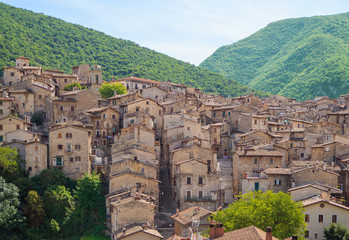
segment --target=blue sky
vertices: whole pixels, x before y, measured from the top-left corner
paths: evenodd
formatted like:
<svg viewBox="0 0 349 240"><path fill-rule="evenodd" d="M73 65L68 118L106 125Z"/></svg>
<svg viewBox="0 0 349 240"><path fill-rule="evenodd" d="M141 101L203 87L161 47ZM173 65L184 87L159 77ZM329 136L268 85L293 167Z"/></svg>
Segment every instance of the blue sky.
<svg viewBox="0 0 349 240"><path fill-rule="evenodd" d="M112 36L133 41L142 46L147 47L184 61L198 65L218 48L224 45L230 44L251 35L271 22L287 18L306 17L317 15L326 15L349 12L349 0L0 0L13 6L60 18L66 21L104 32Z"/></svg>

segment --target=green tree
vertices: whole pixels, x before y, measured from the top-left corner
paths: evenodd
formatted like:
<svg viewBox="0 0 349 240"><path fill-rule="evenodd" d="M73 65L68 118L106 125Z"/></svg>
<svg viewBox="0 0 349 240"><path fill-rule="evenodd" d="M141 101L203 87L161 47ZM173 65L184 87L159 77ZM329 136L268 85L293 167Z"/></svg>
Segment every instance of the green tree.
<svg viewBox="0 0 349 240"><path fill-rule="evenodd" d="M47 189L44 194L45 206L46 211L49 218L55 220L60 226L64 221L65 216L66 218L67 213L72 211L74 209L74 205L75 205L74 199L70 191L63 186L59 185L60 186L52 186Z"/></svg>
<svg viewBox="0 0 349 240"><path fill-rule="evenodd" d="M81 86L81 84L77 82L73 82L73 83L68 84L64 87L64 91L71 91L75 88L77 88L79 90L85 89L87 87L85 86Z"/></svg>
<svg viewBox="0 0 349 240"><path fill-rule="evenodd" d="M103 98L109 98L115 95L115 94L119 95L120 94L126 94L127 92L126 88L123 84L119 83L109 82L110 83L104 82L103 82L101 87L98 90L101 94Z"/></svg>
<svg viewBox="0 0 349 240"><path fill-rule="evenodd" d="M25 229L25 224L24 226L25 219L22 214L22 213L18 208L20 204L19 198L19 191L17 187L11 183L7 183L0 175L0 238L5 240L10 239L17 237L17 239L21 239Z"/></svg>
<svg viewBox="0 0 349 240"><path fill-rule="evenodd" d="M61 231L63 230L65 235L70 234L74 232L77 234L82 234L88 232L94 232L102 226L102 229L104 229L103 224L105 217L105 203L104 192L102 191L101 182L98 174L94 173L90 175L85 174L78 182L74 195L76 202L75 209L68 216ZM79 231L75 230L79 228Z"/></svg>
<svg viewBox="0 0 349 240"><path fill-rule="evenodd" d="M326 240L349 240L349 229L344 226L340 224L334 224L332 223L328 228L324 228L324 236Z"/></svg>
<svg viewBox="0 0 349 240"><path fill-rule="evenodd" d="M0 176L0 226L4 225L6 223L12 218L15 216L18 211L18 207L20 203L18 199L19 195L19 190L14 184L8 183L5 182L5 179Z"/></svg>
<svg viewBox="0 0 349 240"><path fill-rule="evenodd" d="M28 192L28 196L25 198L26 204L24 208L24 213L27 218L27 224L29 228L34 227L39 227L44 221L44 219L46 215L43 202L41 198L36 191L32 190Z"/></svg>
<svg viewBox="0 0 349 240"><path fill-rule="evenodd" d="M8 147L0 147L0 176L4 177L6 180L10 180L14 179L18 176L20 169L20 165L21 161L20 156L16 149L14 147L13 149Z"/></svg>
<svg viewBox="0 0 349 240"><path fill-rule="evenodd" d="M288 194L282 192L276 193L269 191L263 193L259 191L247 193L241 196L239 200L229 205L229 207L212 215L214 220L223 224L227 231L230 231L246 227L253 225L261 229L265 229L270 225L273 229L273 235L280 239L284 239L293 235L294 234L300 234L304 232L306 226L304 217L302 204L298 202L294 202Z"/></svg>

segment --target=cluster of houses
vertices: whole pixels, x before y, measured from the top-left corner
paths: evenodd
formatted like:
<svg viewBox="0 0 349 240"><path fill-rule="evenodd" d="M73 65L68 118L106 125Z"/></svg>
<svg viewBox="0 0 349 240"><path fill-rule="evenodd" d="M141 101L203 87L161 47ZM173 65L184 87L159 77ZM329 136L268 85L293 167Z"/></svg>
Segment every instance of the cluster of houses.
<svg viewBox="0 0 349 240"><path fill-rule="evenodd" d="M77 179L94 171L106 175L109 185L109 192L106 196L108 228L112 239L161 239L165 238L154 227L161 225L157 217L162 213L175 213L172 217L174 231L170 239L188 239L192 233L191 228L194 220L199 222L202 229L211 226L206 217L233 202L241 194L255 190L281 192L287 192L304 205L307 225L306 239L323 239L323 228L332 223L341 223L349 227L349 209L346 205L349 199L349 140L348 115L349 94L334 100L324 96L298 103L295 99L275 95L262 99L252 95L230 98L206 94L195 88L170 82L161 82L133 77L110 80L123 84L129 93L103 99L98 91L103 81L102 71L99 66L83 65L72 67L72 75L56 69L44 69L39 66L30 66L28 58L18 57L14 67L5 67L0 92L0 145L17 148L25 162L24 166L31 178L47 168L58 168L71 178ZM84 89L63 90L66 85L78 82ZM242 231L258 232L270 237L269 233L252 227ZM218 229L219 235L213 231L211 239L226 239Z"/></svg>

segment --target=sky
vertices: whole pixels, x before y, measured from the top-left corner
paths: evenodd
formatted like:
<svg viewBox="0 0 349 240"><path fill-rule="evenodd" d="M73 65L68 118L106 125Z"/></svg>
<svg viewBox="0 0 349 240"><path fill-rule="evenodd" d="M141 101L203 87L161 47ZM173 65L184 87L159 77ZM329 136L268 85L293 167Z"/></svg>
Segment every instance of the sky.
<svg viewBox="0 0 349 240"><path fill-rule="evenodd" d="M320 15L330 15L340 13L349 12L349 0L0 0L10 5L59 18L69 22L74 23L103 32L114 37L130 40L140 45L157 51L183 61L198 65L208 57L221 46L231 44L249 36L270 23L275 21L289 18L308 17Z"/></svg>

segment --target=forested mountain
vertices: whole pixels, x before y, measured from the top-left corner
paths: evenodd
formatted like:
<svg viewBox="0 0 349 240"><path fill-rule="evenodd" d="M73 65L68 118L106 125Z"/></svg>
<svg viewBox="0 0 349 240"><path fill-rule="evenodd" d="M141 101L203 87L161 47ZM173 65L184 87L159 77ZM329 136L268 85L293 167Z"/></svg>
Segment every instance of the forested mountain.
<svg viewBox="0 0 349 240"><path fill-rule="evenodd" d="M228 78L232 78L250 87L274 94L278 94L303 100L324 95L334 98L340 95L349 93L349 13L337 15L290 19L275 22L246 38L231 45L221 47L211 56L204 61L200 66L209 70L222 74Z"/></svg>
<svg viewBox="0 0 349 240"><path fill-rule="evenodd" d="M71 72L71 67L80 64L101 65L106 80L110 80L111 76L118 78L133 76L161 81L170 81L198 87L209 93L220 93L225 96L233 96L245 94L252 91L246 87L233 80L229 80L218 74L213 73L185 62L177 60L168 56L140 46L130 41L115 38L100 32L74 24L68 23L59 19L25 10L0 3L0 67L13 66L15 58L19 56L29 57L32 65L40 65L45 68L55 67L66 72Z"/></svg>

